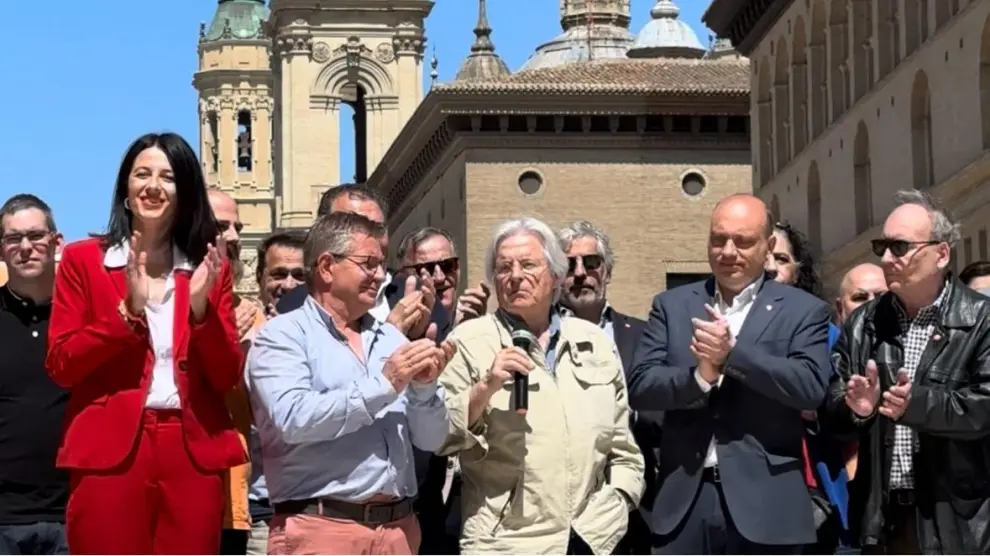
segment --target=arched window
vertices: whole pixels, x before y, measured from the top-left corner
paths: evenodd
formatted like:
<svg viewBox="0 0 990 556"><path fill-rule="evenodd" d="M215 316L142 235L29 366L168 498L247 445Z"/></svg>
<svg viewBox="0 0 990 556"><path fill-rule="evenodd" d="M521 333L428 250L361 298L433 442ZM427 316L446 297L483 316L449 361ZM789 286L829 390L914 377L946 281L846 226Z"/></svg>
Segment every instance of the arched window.
<svg viewBox="0 0 990 556"><path fill-rule="evenodd" d="M792 131L793 149L792 155L796 155L804 150L809 141L808 134L808 122L809 112L808 99L807 45L805 25L804 20L799 17L796 21L794 27L794 39L791 72L792 100L792 111L793 115L791 127Z"/></svg>
<svg viewBox="0 0 990 556"><path fill-rule="evenodd" d="M875 73L872 40L873 40L873 7L871 3L862 0L853 2L853 71L852 84L854 88L853 102L858 101L868 92L874 80Z"/></svg>
<svg viewBox="0 0 990 556"><path fill-rule="evenodd" d="M775 171L780 172L790 159L790 122L791 118L790 101L791 94L790 89L790 70L788 46L786 40L782 37L776 45L776 54L774 72L774 91L773 95L775 112L774 116L776 124L774 139L775 139L776 166Z"/></svg>
<svg viewBox="0 0 990 556"><path fill-rule="evenodd" d="M855 224L857 236L868 230L873 224L872 183L872 176L869 133L866 124L861 121L858 125L854 143L854 190Z"/></svg>
<svg viewBox="0 0 990 556"><path fill-rule="evenodd" d="M915 188L920 189L934 185L933 151L930 92L928 78L924 71L919 70L915 77L911 97L911 136L914 183Z"/></svg>
<svg viewBox="0 0 990 556"><path fill-rule="evenodd" d="M811 139L817 138L824 130L828 123L829 108L828 103L828 74L827 57L826 20L823 0L814 0L811 11L810 40L809 52L810 56L810 111Z"/></svg>
<svg viewBox="0 0 990 556"><path fill-rule="evenodd" d="M773 141L773 122L771 92L771 80L769 60L765 57L757 67L758 77L758 86L757 101L759 132L759 143L753 151L759 155L758 166L759 182L761 186L769 182L773 172L771 163L772 159Z"/></svg>
<svg viewBox="0 0 990 556"><path fill-rule="evenodd" d="M834 121L840 117L849 106L849 73L848 69L849 57L848 17L846 5L846 0L832 0L829 12L829 42L830 70L829 75L832 111L830 121Z"/></svg>

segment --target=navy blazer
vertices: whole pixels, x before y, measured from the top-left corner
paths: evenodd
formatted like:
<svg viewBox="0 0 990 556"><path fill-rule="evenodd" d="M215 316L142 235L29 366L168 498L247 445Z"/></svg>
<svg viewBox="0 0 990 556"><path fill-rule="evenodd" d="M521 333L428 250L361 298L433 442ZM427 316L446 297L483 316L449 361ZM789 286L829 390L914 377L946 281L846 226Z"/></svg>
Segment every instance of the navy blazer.
<svg viewBox="0 0 990 556"><path fill-rule="evenodd" d="M703 306L714 301L714 278L666 291L656 296L629 377L630 406L637 411L664 411L659 450L658 487L650 523L656 535L670 534L686 517L699 487L709 442L715 439L725 502L738 531L752 543L792 545L812 543L816 538L809 495L803 478L801 410L817 410L823 401L831 372L828 344L829 309L824 302L800 290L776 282L766 276L723 368L723 383L705 394L694 377L697 362L689 348L693 333L692 318L710 320Z"/></svg>

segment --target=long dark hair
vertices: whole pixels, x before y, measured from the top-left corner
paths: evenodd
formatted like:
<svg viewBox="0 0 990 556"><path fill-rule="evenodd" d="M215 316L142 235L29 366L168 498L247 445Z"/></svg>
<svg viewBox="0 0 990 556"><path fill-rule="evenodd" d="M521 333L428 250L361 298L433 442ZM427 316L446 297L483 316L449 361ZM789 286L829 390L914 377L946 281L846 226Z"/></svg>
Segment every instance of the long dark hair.
<svg viewBox="0 0 990 556"><path fill-rule="evenodd" d="M779 222L773 227L785 235L791 247L792 255L798 266L796 281L793 286L819 298L822 298L822 285L816 268L809 241L804 234L786 222Z"/></svg>
<svg viewBox="0 0 990 556"><path fill-rule="evenodd" d="M116 245L129 240L132 230L133 213L124 206L128 195L129 177L136 159L140 153L149 148L157 147L163 151L171 166L176 188L176 207L174 220L169 231L173 243L196 266L205 258L208 244L213 243L218 233L218 227L209 203L205 181L199 161L191 146L179 135L172 133L150 133L139 138L131 144L124 156L119 169L106 233L101 235L108 246Z"/></svg>

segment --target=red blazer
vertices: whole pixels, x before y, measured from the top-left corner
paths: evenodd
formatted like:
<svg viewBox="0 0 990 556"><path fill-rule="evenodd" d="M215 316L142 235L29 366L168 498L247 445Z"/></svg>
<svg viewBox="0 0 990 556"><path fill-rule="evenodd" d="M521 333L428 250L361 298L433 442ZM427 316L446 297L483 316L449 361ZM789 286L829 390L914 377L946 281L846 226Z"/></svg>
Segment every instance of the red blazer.
<svg viewBox="0 0 990 556"><path fill-rule="evenodd" d="M154 364L147 326L128 324L119 313L119 305L127 292L125 268L109 268L104 265L105 247L100 239L88 239L65 247L56 278L46 364L51 379L71 391L63 437L57 458L59 467L93 470L110 470L120 464L135 449ZM173 351L185 442L193 460L206 471L220 471L248 461L224 402L224 396L243 380L243 359L235 327L230 266L225 263L217 284L210 293L206 317L202 323L192 324L189 307L189 271L176 269L174 279L175 311Z"/></svg>

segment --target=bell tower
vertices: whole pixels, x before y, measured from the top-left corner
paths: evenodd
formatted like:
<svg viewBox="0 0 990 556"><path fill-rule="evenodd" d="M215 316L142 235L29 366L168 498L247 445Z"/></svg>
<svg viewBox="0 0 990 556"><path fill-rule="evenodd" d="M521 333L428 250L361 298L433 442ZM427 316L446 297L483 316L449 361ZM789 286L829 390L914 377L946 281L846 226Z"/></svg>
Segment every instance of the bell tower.
<svg viewBox="0 0 990 556"><path fill-rule="evenodd" d="M209 25L201 23L198 49L199 67L192 83L199 93L200 157L208 186L228 193L237 201L243 226L241 259L245 264L244 278L235 286L239 293L252 294L257 291L254 275L256 248L260 241L273 230L275 222L275 196L272 167L272 123L274 103L270 62L271 40L266 34L264 24L268 14L264 0L219 0L213 21Z"/></svg>
<svg viewBox="0 0 990 556"><path fill-rule="evenodd" d="M353 181L362 182L371 174L424 96L423 62L426 43L425 22L434 5L431 0L271 0L270 28L273 40L272 69L277 110L274 117L275 152L274 183L279 196L278 226L284 228L308 227L312 223L319 198L327 186ZM340 176L341 127L353 125L355 176Z"/></svg>

